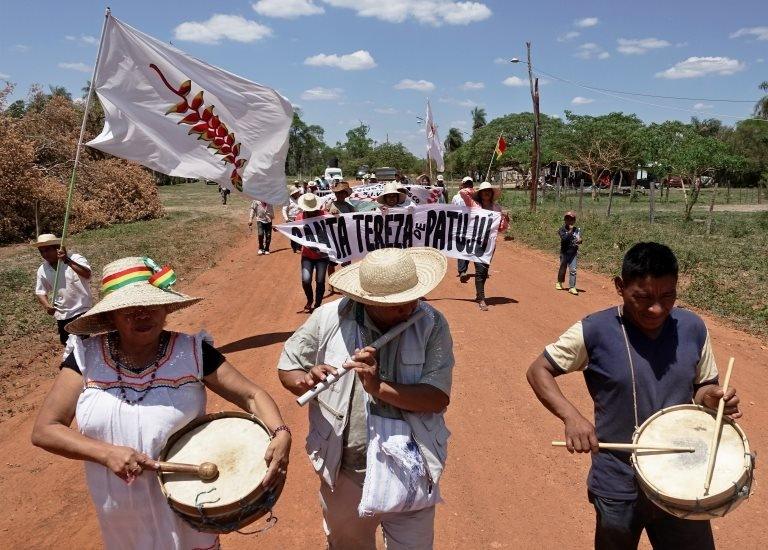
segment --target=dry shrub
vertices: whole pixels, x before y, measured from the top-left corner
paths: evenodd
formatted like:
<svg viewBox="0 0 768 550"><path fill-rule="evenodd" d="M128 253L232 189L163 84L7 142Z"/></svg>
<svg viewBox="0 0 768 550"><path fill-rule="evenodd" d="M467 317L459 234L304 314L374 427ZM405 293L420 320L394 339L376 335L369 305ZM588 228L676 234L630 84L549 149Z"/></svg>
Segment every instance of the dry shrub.
<svg viewBox="0 0 768 550"><path fill-rule="evenodd" d="M47 102L42 112L28 112L20 119L13 119L0 113L0 243L9 243L32 239L35 235L34 204L39 201L40 232L61 233L66 201L67 187L71 173L82 113L66 98L55 97ZM137 165L83 148L70 217L70 232L162 216L163 211L155 185L149 172Z"/></svg>

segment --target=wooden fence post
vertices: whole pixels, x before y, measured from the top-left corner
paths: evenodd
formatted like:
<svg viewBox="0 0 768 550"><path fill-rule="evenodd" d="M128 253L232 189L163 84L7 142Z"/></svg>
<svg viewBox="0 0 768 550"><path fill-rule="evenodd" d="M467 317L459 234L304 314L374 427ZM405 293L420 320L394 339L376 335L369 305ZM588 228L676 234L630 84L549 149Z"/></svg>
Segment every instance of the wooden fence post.
<svg viewBox="0 0 768 550"><path fill-rule="evenodd" d="M580 219L582 215L583 202L584 188L584 179L583 176L580 180L579 189L578 211L578 215Z"/></svg>
<svg viewBox="0 0 768 550"><path fill-rule="evenodd" d="M706 234L709 235L711 234L711 228L713 212L719 182L715 180L715 184L710 202L707 220L706 225Z"/></svg>

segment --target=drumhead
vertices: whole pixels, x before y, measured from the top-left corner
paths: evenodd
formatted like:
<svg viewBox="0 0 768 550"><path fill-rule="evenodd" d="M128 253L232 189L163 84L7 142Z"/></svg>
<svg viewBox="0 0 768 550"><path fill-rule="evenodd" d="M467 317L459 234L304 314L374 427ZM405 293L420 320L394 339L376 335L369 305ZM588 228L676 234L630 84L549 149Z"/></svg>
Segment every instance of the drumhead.
<svg viewBox="0 0 768 550"><path fill-rule="evenodd" d="M258 489L267 472L267 466L264 457L271 438L266 428L250 415L235 413L225 413L232 416L214 418L208 421L203 416L203 422L188 430L177 433L174 440L169 441L163 461L197 464L210 461L218 466L219 476L211 481L203 481L194 476L182 474L162 474L162 483L168 498L184 506L195 507L200 503L205 508L221 508L238 502L253 494Z"/></svg>
<svg viewBox="0 0 768 550"><path fill-rule="evenodd" d="M709 450L715 426L714 413L697 405L681 405L664 409L648 419L637 431L634 438L635 443L659 446L692 447L694 452L667 452L637 451L633 453L632 460L638 475L649 489L666 502L675 502L684 506L689 503L694 507L722 504L723 497L727 500L734 497L734 488L743 486L751 472L751 462L747 440L742 430L729 419L724 418L709 494L704 495L704 484L706 476Z"/></svg>

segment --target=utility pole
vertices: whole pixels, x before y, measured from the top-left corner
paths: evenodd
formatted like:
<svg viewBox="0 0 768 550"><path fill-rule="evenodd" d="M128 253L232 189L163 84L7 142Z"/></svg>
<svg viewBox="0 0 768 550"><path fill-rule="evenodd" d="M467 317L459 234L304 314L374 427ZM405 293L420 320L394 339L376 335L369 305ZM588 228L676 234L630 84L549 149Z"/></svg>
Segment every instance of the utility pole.
<svg viewBox="0 0 768 550"><path fill-rule="evenodd" d="M540 128L539 95L539 87L538 78L534 79L532 74L531 55L531 42L526 42L528 71L530 90L533 107L534 125L533 148L531 158L531 179L530 202L530 211L535 212L537 208L537 194L539 178L540 154Z"/></svg>

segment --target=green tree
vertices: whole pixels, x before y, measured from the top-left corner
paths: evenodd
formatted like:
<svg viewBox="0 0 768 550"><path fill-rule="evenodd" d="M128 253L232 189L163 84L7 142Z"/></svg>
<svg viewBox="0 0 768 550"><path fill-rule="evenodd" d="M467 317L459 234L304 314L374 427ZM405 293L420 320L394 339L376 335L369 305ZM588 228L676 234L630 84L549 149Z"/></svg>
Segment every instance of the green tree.
<svg viewBox="0 0 768 550"><path fill-rule="evenodd" d="M382 143L372 150L369 160L369 166L374 167L393 167L407 173L419 172L423 169L424 161L413 155L401 142L395 143Z"/></svg>
<svg viewBox="0 0 768 550"><path fill-rule="evenodd" d="M754 116L763 119L768 119L768 81L764 81L759 85L759 89L766 93L756 104L754 108Z"/></svg>
<svg viewBox="0 0 768 550"><path fill-rule="evenodd" d="M8 106L4 113L10 117L16 119L23 117L26 111L25 103L24 100L16 100Z"/></svg>
<svg viewBox="0 0 768 550"><path fill-rule="evenodd" d="M370 127L361 122L359 126L355 127L346 132L346 136L347 140L344 146L348 155L352 159L364 159L371 153L373 146L373 139L369 137Z"/></svg>
<svg viewBox="0 0 768 550"><path fill-rule="evenodd" d="M617 170L636 169L642 157L643 145L642 132L645 125L634 115L626 115L622 113L612 113L596 117L585 115L578 115L566 110L566 125L555 141L554 148L563 161L571 167L589 174L592 182L592 200L598 200L597 190L600 177L606 173L610 176Z"/></svg>
<svg viewBox="0 0 768 550"><path fill-rule="evenodd" d="M297 109L294 113L292 126L289 131L289 147L286 159L286 173L297 176L308 177L321 172L325 166L326 146L324 142L324 129L317 125L307 125L301 118L301 111Z"/></svg>
<svg viewBox="0 0 768 550"><path fill-rule="evenodd" d="M472 126L473 132L487 125L486 119L487 115L485 109L481 107L476 107L471 110Z"/></svg>
<svg viewBox="0 0 768 550"><path fill-rule="evenodd" d="M458 149L464 144L464 139L460 130L456 128L450 128L448 132L447 136L444 142L444 147L447 154Z"/></svg>

